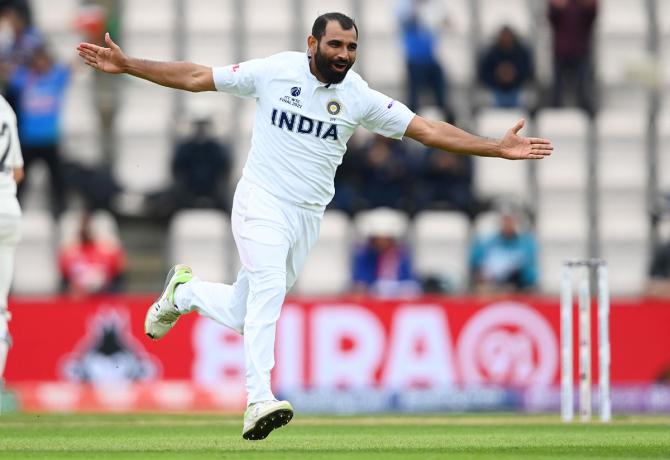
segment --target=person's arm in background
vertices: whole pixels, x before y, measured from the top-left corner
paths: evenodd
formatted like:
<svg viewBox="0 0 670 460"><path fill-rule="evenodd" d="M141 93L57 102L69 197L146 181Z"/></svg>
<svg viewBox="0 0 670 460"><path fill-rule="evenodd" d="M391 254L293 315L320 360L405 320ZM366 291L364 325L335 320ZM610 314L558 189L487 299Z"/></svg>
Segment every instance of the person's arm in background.
<svg viewBox="0 0 670 460"><path fill-rule="evenodd" d="M470 277L470 284L472 288L476 287L480 280L481 276L481 266L484 254L484 246L483 241L479 238L475 238L470 249L469 260L469 265L468 269Z"/></svg>
<svg viewBox="0 0 670 460"><path fill-rule="evenodd" d="M524 285L524 289L528 289L531 290L536 288L536 286L538 275L538 267L537 244L533 235L529 233L524 236L524 243L525 261L521 271L522 280Z"/></svg>
<svg viewBox="0 0 670 460"><path fill-rule="evenodd" d="M13 168L13 176L16 183L17 184L18 184L23 180L25 176L25 172L24 167L20 166L22 167L17 167Z"/></svg>
<svg viewBox="0 0 670 460"><path fill-rule="evenodd" d="M653 257L649 271L649 277L645 289L645 295L652 297L663 298L670 298L670 245L666 243L656 249Z"/></svg>
<svg viewBox="0 0 670 460"><path fill-rule="evenodd" d="M374 281L374 269L367 246L357 248L352 259L352 292L357 293L365 293Z"/></svg>
<svg viewBox="0 0 670 460"><path fill-rule="evenodd" d="M549 0L548 11L548 17L550 22L555 28L561 19L565 11L567 6L568 0Z"/></svg>
<svg viewBox="0 0 670 460"><path fill-rule="evenodd" d="M589 26L593 24L597 16L598 10L598 5L597 0L581 0L581 5L582 11L585 16L588 20Z"/></svg>
<svg viewBox="0 0 670 460"><path fill-rule="evenodd" d="M105 291L111 293L117 293L122 292L125 286L126 272L126 260L125 253L122 247L118 246L113 251L110 263L111 263L110 272L111 272L110 279Z"/></svg>
<svg viewBox="0 0 670 460"><path fill-rule="evenodd" d="M162 86L194 92L209 91L216 91L212 68L210 67L188 62L163 62L134 58L126 56L118 45L112 41L108 32L105 36L105 41L109 48L103 47L90 43L81 43L77 48L79 55L87 65L104 72L114 74L126 73L133 76L153 82Z"/></svg>
<svg viewBox="0 0 670 460"><path fill-rule="evenodd" d="M418 279L414 276L410 252L405 248L400 248L400 260L398 278L399 281L415 281Z"/></svg>

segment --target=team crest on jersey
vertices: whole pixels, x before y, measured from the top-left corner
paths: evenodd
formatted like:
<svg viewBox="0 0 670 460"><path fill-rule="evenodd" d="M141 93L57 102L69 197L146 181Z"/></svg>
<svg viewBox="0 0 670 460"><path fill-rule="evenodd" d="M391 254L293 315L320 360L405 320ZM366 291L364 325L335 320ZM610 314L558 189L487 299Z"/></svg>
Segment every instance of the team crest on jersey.
<svg viewBox="0 0 670 460"><path fill-rule="evenodd" d="M299 87L292 87L290 92L293 97L298 97L301 93L301 88Z"/></svg>
<svg viewBox="0 0 670 460"><path fill-rule="evenodd" d="M341 110L342 110L342 106L340 102L336 100L332 100L328 102L327 106L327 110L329 114L334 116L340 114Z"/></svg>

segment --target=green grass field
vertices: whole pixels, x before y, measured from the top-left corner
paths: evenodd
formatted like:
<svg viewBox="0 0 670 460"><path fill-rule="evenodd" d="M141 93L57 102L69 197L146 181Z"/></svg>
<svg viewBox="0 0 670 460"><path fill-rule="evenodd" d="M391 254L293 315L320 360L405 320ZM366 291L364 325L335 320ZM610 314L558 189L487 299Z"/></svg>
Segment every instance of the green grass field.
<svg viewBox="0 0 670 460"><path fill-rule="evenodd" d="M556 416L488 415L450 416L387 416L327 417L297 416L288 426L276 431L265 441L249 442L241 439L241 417L192 414L166 415L61 415L16 414L0 416L0 458L15 459L242 459L431 459L435 458L464 459L517 459L536 458L559 459L613 459L670 458L670 417L619 417L611 424L588 423L561 424Z"/></svg>

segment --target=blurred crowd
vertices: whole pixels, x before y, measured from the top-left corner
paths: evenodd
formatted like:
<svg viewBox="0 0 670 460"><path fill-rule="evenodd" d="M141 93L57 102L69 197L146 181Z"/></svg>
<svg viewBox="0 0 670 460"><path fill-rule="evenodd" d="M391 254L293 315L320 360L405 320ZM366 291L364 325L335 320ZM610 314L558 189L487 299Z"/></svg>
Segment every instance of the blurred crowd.
<svg viewBox="0 0 670 460"><path fill-rule="evenodd" d="M94 167L64 160L61 125L65 92L74 73L90 70L78 68L77 64L58 61L33 19L29 0L1 0L0 5L0 88L18 115L19 129L28 178L34 163L43 162L48 168L50 210L58 218L70 204L70 196L77 196L84 210L76 240L61 249L59 260L64 289L77 293L123 290L125 262L120 242L96 241L89 228L89 212L103 208L118 216L122 211L115 205L125 192L113 176L110 165L117 149L112 136L119 98L115 96L119 80L97 72L94 77L96 108L106 162ZM357 133L350 141L348 151L336 175L336 192L331 206L353 217L362 211L380 208L398 209L410 217L424 210L455 210L474 220L482 211L499 210L499 222L493 232L472 238L469 261L470 287L478 292L531 291L537 287L537 250L531 217L522 203L501 202L494 197L477 195L473 186L474 163L470 157L425 148L415 143ZM479 50L476 67L476 96L473 111L481 107L522 108L533 114L540 107L576 106L591 116L597 111L593 61L593 29L598 10L598 0L546 0L548 18L552 33L553 81L549 89L537 84L534 59L528 42L511 25L505 25ZM141 218L168 219L183 208L213 208L228 212L235 173L232 146L215 134L210 117L200 116L191 119L189 133L175 139L171 164L172 181L167 187L139 197ZM405 63L404 102L417 113L461 124L452 102L449 72L437 55L442 29L452 26L440 0L396 0L395 11ZM412 269L412 254L404 243L406 235L401 224L372 227L353 253L352 290L359 292L416 292L433 289L430 280L418 279ZM121 33L117 0L83 0L74 26L84 40L100 43L106 30L118 37ZM669 249L664 245L653 267L654 278L670 277L667 260L658 261ZM670 296L656 283L650 292Z"/></svg>

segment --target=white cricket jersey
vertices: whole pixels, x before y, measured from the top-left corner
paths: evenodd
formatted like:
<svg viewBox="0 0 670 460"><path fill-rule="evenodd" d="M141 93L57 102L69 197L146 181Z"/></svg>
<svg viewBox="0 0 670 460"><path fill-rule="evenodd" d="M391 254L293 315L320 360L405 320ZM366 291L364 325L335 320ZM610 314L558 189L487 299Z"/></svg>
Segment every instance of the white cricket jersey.
<svg viewBox="0 0 670 460"><path fill-rule="evenodd" d="M13 174L13 170L23 166L23 159L20 147L17 128L17 119L13 110L4 97L0 96L0 214L11 215L20 215L20 208L16 196L16 184Z"/></svg>
<svg viewBox="0 0 670 460"><path fill-rule="evenodd" d="M304 206L325 207L334 196L334 179L336 168L341 164L348 140L358 125L384 136L401 140L414 114L405 105L371 89L359 75L350 70L342 83L328 85L318 81L309 69L309 58L302 52L284 52L262 59L256 59L238 64L213 69L214 82L217 90L241 96L255 98L257 102L250 151L243 172L243 177L279 198Z"/></svg>

